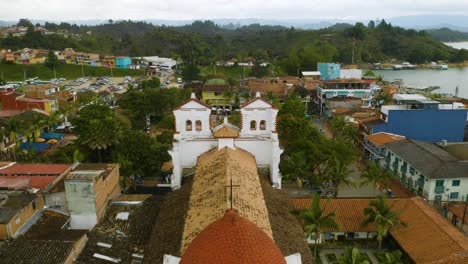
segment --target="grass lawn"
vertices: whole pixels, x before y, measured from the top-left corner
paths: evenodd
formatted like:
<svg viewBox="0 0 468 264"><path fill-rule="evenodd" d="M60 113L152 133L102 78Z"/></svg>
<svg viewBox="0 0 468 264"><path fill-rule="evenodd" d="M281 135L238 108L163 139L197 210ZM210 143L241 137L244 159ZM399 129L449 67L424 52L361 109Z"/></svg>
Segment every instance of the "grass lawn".
<svg viewBox="0 0 468 264"><path fill-rule="evenodd" d="M46 80L54 78L54 71L42 64L25 65L13 64L0 64L0 77L2 74L5 81L24 81L24 75L26 75L26 79L34 77L38 77L39 79ZM57 78L61 78L74 79L82 77L82 67L79 65L61 64L56 67ZM112 76L109 68L100 67L84 66L83 68L85 76L99 77L102 76ZM143 75L143 70L123 69L116 69L112 69L114 77L133 76L139 76Z"/></svg>

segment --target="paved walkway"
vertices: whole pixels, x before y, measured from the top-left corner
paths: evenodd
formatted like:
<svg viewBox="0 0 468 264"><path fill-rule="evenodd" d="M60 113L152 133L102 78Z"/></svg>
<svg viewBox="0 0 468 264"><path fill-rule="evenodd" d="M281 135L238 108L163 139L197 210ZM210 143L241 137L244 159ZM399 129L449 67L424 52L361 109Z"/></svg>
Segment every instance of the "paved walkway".
<svg viewBox="0 0 468 264"><path fill-rule="evenodd" d="M349 177L356 186L349 186L345 184L340 184L338 187L338 197L375 197L382 194L382 193L378 188L374 188L372 183L361 186L359 185L366 180L361 178L361 172L359 169L358 163L357 161L350 164L349 168L352 172Z"/></svg>

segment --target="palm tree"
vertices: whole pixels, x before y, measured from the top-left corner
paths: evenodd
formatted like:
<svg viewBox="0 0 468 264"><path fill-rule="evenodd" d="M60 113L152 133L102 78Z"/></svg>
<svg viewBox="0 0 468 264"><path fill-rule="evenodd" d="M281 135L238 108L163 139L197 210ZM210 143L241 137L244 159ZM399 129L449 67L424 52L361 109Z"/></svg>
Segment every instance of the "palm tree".
<svg viewBox="0 0 468 264"><path fill-rule="evenodd" d="M407 226L407 224L399 220L399 212L393 211L389 204L388 199L384 196L379 196L377 200L373 200L368 203L370 207L364 208L364 214L367 218L362 222L362 226L367 226L372 223L376 224L377 232L377 238L379 245L379 250L381 249L383 237L387 236L388 230L396 228L400 226Z"/></svg>
<svg viewBox="0 0 468 264"><path fill-rule="evenodd" d="M337 262L337 263L342 264L370 264L369 260L360 253L358 248L345 247L345 251L343 256L338 257Z"/></svg>
<svg viewBox="0 0 468 264"><path fill-rule="evenodd" d="M372 161L368 161L368 169L361 174L362 177L365 178L365 181L361 182L360 185L361 186L371 183L373 184L374 192L375 195L376 185L376 184L392 177L392 176L387 173L380 168L376 163Z"/></svg>
<svg viewBox="0 0 468 264"><path fill-rule="evenodd" d="M302 183L302 179L309 179L313 177L313 174L308 161L307 160L305 152L301 151L302 152L296 152L284 159L281 170L285 179L296 179L301 187L302 187L299 183Z"/></svg>
<svg viewBox="0 0 468 264"><path fill-rule="evenodd" d="M341 184L345 184L349 186L355 186L355 184L349 177L353 170L348 169L348 166L341 161L335 157L333 162L329 162L327 167L326 178L334 183L334 185L338 187Z"/></svg>
<svg viewBox="0 0 468 264"><path fill-rule="evenodd" d="M402 252L398 250L396 250L392 252L380 252L376 254L377 259L378 259L381 264L403 264L402 257Z"/></svg>
<svg viewBox="0 0 468 264"><path fill-rule="evenodd" d="M298 210L294 210L293 213L297 217L303 221L305 232L307 238L313 235L315 240L314 247L314 259L317 255L317 243L319 234L326 230L334 229L335 230L339 229L338 225L335 221L335 212L331 212L326 215L324 211L320 206L320 195L317 193L313 193L312 199L310 207L304 209Z"/></svg>

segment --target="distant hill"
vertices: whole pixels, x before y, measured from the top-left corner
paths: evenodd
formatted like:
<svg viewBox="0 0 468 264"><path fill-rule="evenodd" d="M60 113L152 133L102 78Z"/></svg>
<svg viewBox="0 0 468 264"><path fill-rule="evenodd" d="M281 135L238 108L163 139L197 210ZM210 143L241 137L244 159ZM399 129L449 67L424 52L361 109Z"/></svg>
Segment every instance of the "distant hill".
<svg viewBox="0 0 468 264"><path fill-rule="evenodd" d="M438 29L432 29L424 30L427 32L434 38L440 41L445 42L455 42L468 41L468 34L467 32L463 32L452 30L448 28L442 28Z"/></svg>
<svg viewBox="0 0 468 264"><path fill-rule="evenodd" d="M254 24L273 26L293 27L303 29L320 29L327 28L336 24L354 24L357 22L361 22L367 25L370 20L335 19L274 19L244 18L240 19L234 18L223 18L221 19L211 19L214 23L222 27L226 27L232 29ZM468 32L468 16L458 15L416 15L414 16L404 16L385 18L386 21L398 26L409 29L416 29L420 30L424 29L447 28L458 31L464 32ZM177 26L191 25L196 20L179 20L153 19L149 18L140 20L154 25ZM91 19L87 20L66 20L62 22L72 24L92 26L107 23L108 19ZM0 26L14 25L17 21L0 21ZM34 23L44 24L47 20L42 20L30 19ZM47 22L60 23L61 21L49 21Z"/></svg>

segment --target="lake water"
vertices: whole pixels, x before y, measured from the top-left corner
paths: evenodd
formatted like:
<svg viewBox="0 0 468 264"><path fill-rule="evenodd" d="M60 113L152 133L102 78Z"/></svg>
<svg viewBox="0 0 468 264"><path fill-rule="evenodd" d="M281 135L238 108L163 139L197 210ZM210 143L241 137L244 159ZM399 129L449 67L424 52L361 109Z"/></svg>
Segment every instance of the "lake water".
<svg viewBox="0 0 468 264"><path fill-rule="evenodd" d="M382 75L385 81L393 81L396 79L402 79L405 84L409 84L421 86L438 86L442 88L433 92L436 93L444 93L455 94L455 90L458 85L459 89L459 97L468 98L468 68L451 68L448 70L422 69L396 71L390 70L379 70L375 71L378 75Z"/></svg>
<svg viewBox="0 0 468 264"><path fill-rule="evenodd" d="M467 49L468 51L468 42L448 42L443 44L446 44L444 45L450 46L457 49Z"/></svg>

